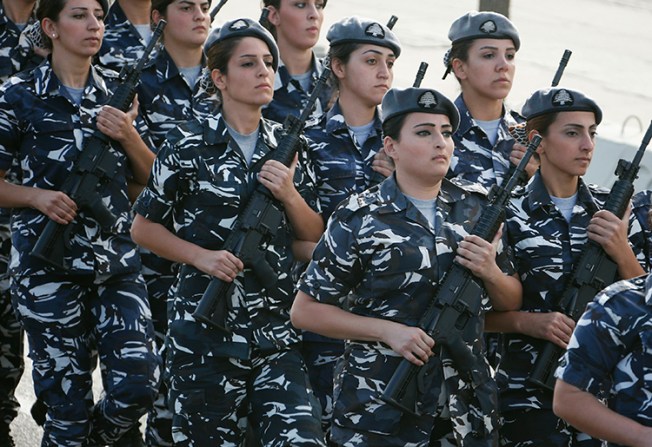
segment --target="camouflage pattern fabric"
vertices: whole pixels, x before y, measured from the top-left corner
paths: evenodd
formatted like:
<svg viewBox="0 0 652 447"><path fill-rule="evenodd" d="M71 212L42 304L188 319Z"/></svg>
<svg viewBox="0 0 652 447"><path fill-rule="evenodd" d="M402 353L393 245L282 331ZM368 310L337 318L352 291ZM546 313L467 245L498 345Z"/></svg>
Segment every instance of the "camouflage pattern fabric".
<svg viewBox="0 0 652 447"><path fill-rule="evenodd" d="M507 210L506 227L509 247L514 258L514 263L523 286L523 312L551 312L554 298L561 294L575 263L588 240L586 228L593 214L604 206L609 190L592 185L587 185L580 179L576 203L569 225L551 200L539 170L525 188L516 191ZM504 334L505 345L502 358L496 373L502 412L505 416L505 425L514 424L513 428L507 427L506 431L522 432L522 436L531 439L548 436L550 431L556 430L558 418L544 415L552 411L552 393L527 382L532 367L545 341L521 334ZM541 422L537 431L526 431L527 424L521 421L518 416L529 417L526 412L538 410L541 415ZM630 221L630 231L637 231L638 223L632 214ZM535 445L533 444L505 443L502 445ZM543 420L550 421L549 425L543 427ZM566 445L567 440L553 445ZM644 262L639 251L639 261Z"/></svg>
<svg viewBox="0 0 652 447"><path fill-rule="evenodd" d="M0 2L0 85L6 81L10 76L23 70L29 67L33 54L30 48L25 48L19 44L22 32L6 15L2 2ZM26 25L28 27L35 22L35 18L31 17Z"/></svg>
<svg viewBox="0 0 652 447"><path fill-rule="evenodd" d="M289 321L289 311L294 295L290 272L293 259L290 248L293 233L285 216L276 238L266 246L267 260L278 271L278 281L272 289L262 289L253 272L248 268L236 278L234 292L229 298L229 311L225 322L232 332L228 335L195 321L192 315L211 278L191 266L182 265L169 306L169 327L167 343L167 373L170 385L170 404L176 414L173 424L173 438L177 445L229 445L240 433L233 433L236 416L241 415L245 396L251 400L259 399L256 388L242 388L245 383L238 380L244 371L234 365L258 364L262 366L273 360L275 354L298 349L300 335ZM158 153L148 185L135 204L135 211L148 219L166 226L178 236L211 250L219 250L230 233L245 200L256 185L257 162L277 147L281 127L266 120L261 121L257 145L249 167L236 142L230 136L220 113L201 122L192 120L172 131ZM281 435L274 435L266 429L261 437L269 445L281 445L285 442L298 445L320 445L324 442L315 409L310 401L304 399L301 419L306 421L306 425L273 427ZM315 211L320 212L311 169L302 150L295 176L295 184L299 193ZM297 395L278 393L276 409L257 416L261 428L277 412L285 418L296 404ZM305 389L306 374L286 371L287 382ZM229 383L226 395L216 378ZM286 398L292 400L292 405L285 407L282 401ZM249 381L254 379L252 370L247 376ZM260 410L252 407L253 415Z"/></svg>
<svg viewBox="0 0 652 447"><path fill-rule="evenodd" d="M581 317L573 334L567 350L555 375L566 382L582 390L602 397L602 391L606 389L606 403L610 409L645 426L652 426L652 414L650 410L652 402L652 303L652 277L648 275L615 283L598 294Z"/></svg>
<svg viewBox="0 0 652 447"><path fill-rule="evenodd" d="M44 425L43 446L61 446L102 445L116 440L145 414L154 400L160 376L160 360L156 353L153 331L144 282L139 273L128 273L110 276L72 275L51 271L16 277L12 287L13 303L27 334L34 368L33 373L35 395L48 406L48 417ZM93 405L92 374L98 354L103 378L104 396Z"/></svg>
<svg viewBox="0 0 652 447"><path fill-rule="evenodd" d="M636 218L642 231L631 234L629 238L631 244L644 254L645 258L645 271L652 271L652 229L649 222L649 214L652 203L652 190L642 190L634 194L632 198L632 213Z"/></svg>
<svg viewBox="0 0 652 447"><path fill-rule="evenodd" d="M305 135L312 143L310 147L310 157L315 167L315 174L317 178L317 188L323 211L324 220L326 221L340 202L355 192L360 192L378 183L379 179L372 167L374 156L383 148L382 131L382 124L378 111L374 119L374 128L371 134L362 146L357 143L353 134L348 128L338 101L319 122L306 128Z"/></svg>
<svg viewBox="0 0 652 447"><path fill-rule="evenodd" d="M127 18L118 1L114 1L109 10L104 20L105 26L105 32L100 50L96 56L96 61L100 65L118 72L125 66L135 65L142 56L148 43L144 41L134 26ZM156 48L151 52L150 59L155 56L157 49Z"/></svg>
<svg viewBox="0 0 652 447"><path fill-rule="evenodd" d="M266 118L274 121L283 124L287 116L293 115L298 117L304 108L309 97L312 92L317 81L323 71L323 64L313 55L311 66L311 81L309 91L305 91L297 80L293 80L287 69L281 59L275 77L273 101L263 108L263 114ZM329 82L324 87L321 92L313 110L310 116L310 121L316 121L328 110L329 102L332 95L333 89Z"/></svg>
<svg viewBox="0 0 652 447"><path fill-rule="evenodd" d="M437 202L437 219L443 225L436 231L418 210L399 190L393 176L380 184L343 202L333 214L327 228L299 285L299 289L321 302L342 307L355 314L387 319L414 326L419 320L434 294L436 284L450 267L459 242L470 233L486 202L486 190L480 186L459 180L444 180ZM402 358L383 343L345 341L345 352L336 369L332 439L337 445L356 446L368 445L381 446L428 446L435 418L451 419L451 433L440 433L438 438L455 438L458 445L492 446L497 437L497 413L483 414L479 406L480 397L496 402L496 387L492 380L475 390L458 372L446 352L441 352L428 363L430 383L423 387L429 391L420 397L419 406L424 416L412 416L380 400L380 395ZM468 343L476 355L481 354L483 319L480 314L470 324L471 329ZM507 274L512 270L505 253L500 248L497 263ZM483 310L491 309L487 295L483 298ZM486 373L489 378L489 367L485 361Z"/></svg>
<svg viewBox="0 0 652 447"><path fill-rule="evenodd" d="M502 184L510 167L509 156L515 141L509 132L509 127L525 121L518 113L508 110L504 105L504 111L498 132L498 138L494 146L492 145L483 130L475 122L464 102L461 94L454 102L460 113L460 126L454 134L455 149L447 177L452 178L462 178L466 180L479 183L488 189L494 184Z"/></svg>
<svg viewBox="0 0 652 447"><path fill-rule="evenodd" d="M162 145L168 132L188 120L195 118L203 119L215 112L219 104L218 97L211 90L207 91L199 80L193 89L188 84L165 49L161 48L157 55L144 68L137 89L140 105L140 115L146 123L154 141L156 151ZM145 248L139 247L143 268L143 275L146 282L156 335L160 346L164 346L164 339L167 332L167 297L177 275L175 263L156 256ZM162 382L161 389L147 423L146 438L149 444L163 447L173 445L171 429L172 423L172 412L168 409L166 384ZM207 68L204 76L210 77Z"/></svg>

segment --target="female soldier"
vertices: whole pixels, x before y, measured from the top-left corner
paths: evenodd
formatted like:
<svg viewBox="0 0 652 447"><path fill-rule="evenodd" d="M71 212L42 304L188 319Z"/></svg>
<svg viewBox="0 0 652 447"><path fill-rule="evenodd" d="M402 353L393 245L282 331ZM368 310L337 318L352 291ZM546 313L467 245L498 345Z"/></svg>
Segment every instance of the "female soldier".
<svg viewBox="0 0 652 447"><path fill-rule="evenodd" d="M328 336L347 340L345 354L339 361L335 387L332 440L336 445L427 446L433 432L433 445L491 445L496 436L496 408L477 405L479 401L494 401L495 385L491 379L475 389L458 373L453 363L416 324L428 306L438 282L454 261L468 268L481 279L495 309L515 309L520 307L520 284L515 277L504 274L498 264L508 267L495 258L500 231L492 243L469 234L486 202L485 190L480 186L459 180L451 181L445 179L453 149L452 135L459 123L459 115L452 102L434 90L410 88L406 90L390 90L383 100L384 149L396 165L395 174L379 185L345 199L334 213L301 282L291 315L294 325ZM429 362L431 382L424 384L425 393L419 399L423 416L412 416L380 400L380 396L403 356L417 366ZM482 319L479 315L469 323L473 330L472 345L476 357L481 351ZM488 366L484 360L480 364L489 379ZM438 357L428 360L437 351Z"/></svg>
<svg viewBox="0 0 652 447"><path fill-rule="evenodd" d="M170 304L167 355L170 407L174 409L173 438L177 446L238 445L243 436L239 421L247 409L251 407L250 421L263 445L325 445L318 417L318 405L309 387L305 368L297 348L300 338L288 319L293 289L290 273L292 258L289 247L292 237L316 241L323 230L317 198L303 158L289 167L268 158L275 153L281 127L261 118L262 106L272 100L274 71L278 65L278 50L270 33L250 19L238 19L227 23L210 35L205 46L213 81L220 91L222 106L218 114L203 121L188 122L171 132L158 154L149 183L135 204L136 216L132 229L133 239L158 255L182 264ZM284 215L276 237L265 246L268 262L279 272L275 287L263 288L252 270L230 252L222 248L258 180L283 205ZM230 334L196 321L192 315L212 276L235 285L229 297L225 318Z"/></svg>
<svg viewBox="0 0 652 447"><path fill-rule="evenodd" d="M511 89L515 71L515 56L520 47L520 40L518 31L511 21L499 13L471 11L452 23L448 36L453 45L444 58L446 69L445 77L452 71L461 86L461 92L455 102L461 116L460 126L454 135L455 151L448 178L458 177L479 183L488 188L495 184L501 184L510 168L510 162L517 166L526 148L522 145L516 144L508 129L523 121L519 114L508 109L504 102ZM533 156L528 165L527 170L529 177L535 172L537 163Z"/></svg>
<svg viewBox="0 0 652 447"><path fill-rule="evenodd" d="M382 151L381 121L378 108L384 95L391 86L393 78L393 65L401 50L395 34L385 26L372 20L350 17L337 22L329 29L327 37L330 43L329 54L333 76L339 90L339 96L332 109L317 123L307 129L306 134L314 144L310 148L312 160L315 164L318 191L323 211L322 217L326 222L338 204L352 193L361 192L388 176L392 171L393 167ZM329 427L332 407L333 379L333 368L343 349L343 342L310 333L304 333L303 354L310 374L312 386L322 405L324 426ZM308 258L315 244L303 244Z"/></svg>
<svg viewBox="0 0 652 447"><path fill-rule="evenodd" d="M601 292L589 306L579 321L570 341L568 349L556 374L559 379L554 389L553 411L574 426L600 439L608 441L610 447L625 446L652 447L652 414L650 410L650 396L652 392L652 275L617 282ZM604 396L605 386L607 390L607 406L597 398Z"/></svg>
<svg viewBox="0 0 652 447"><path fill-rule="evenodd" d="M547 340L565 348L575 325L574 321L563 313L553 311L552 304L562 291L588 238L600 244L617 265L620 278L631 278L644 273L628 241L628 218L621 219L601 208L609 191L592 185L586 185L581 178L586 172L593 156L595 133L603 114L595 102L580 92L561 88L536 91L525 103L523 110L530 136L538 134L543 137L538 149L540 168L523 190L513 198L508 210L507 225L508 244L512 249L515 264L523 285L523 307L521 311L487 315L487 328L506 333L504 351L496 376L504 425L501 432L501 444L505 446L540 445L552 446L591 445L595 442L586 435L571 432L552 412L552 392L529 384L527 380L539 352Z"/></svg>
<svg viewBox="0 0 652 447"><path fill-rule="evenodd" d="M13 208L12 225L13 254L11 264L13 304L28 336L36 396L48 406L48 417L44 427L43 445L93 445L111 442L142 416L152 404L158 380L159 359L156 354L149 308L135 245L129 237L130 205L127 195L127 180L145 183L154 156L138 135L146 135L146 129L132 126L138 103L127 113L101 105L107 102L116 79L90 63L101 46L107 3L95 0L54 0L39 3L36 13L52 50L51 57L35 69L10 78L0 89L0 168L2 177L14 159L20 163L20 186L0 181L0 206ZM93 212L79 206L60 190L66 178L79 172L76 162L81 152L83 140L96 128L114 141L108 150L117 161L116 174L101 185L95 193L117 218L115 224L102 226ZM66 269L54 267L29 254L49 219L67 227ZM94 367L95 353L99 353L105 396L93 406L91 372Z"/></svg>
<svg viewBox="0 0 652 447"><path fill-rule="evenodd" d="M210 27L209 0L152 0L152 22L155 26L162 18L168 22L163 31L162 44L156 56L143 70L137 90L140 104L140 114L149 128L157 149L161 147L168 132L183 122L195 117L204 118L216 110L218 101L210 75L205 66L203 47ZM145 249L141 249L144 277L146 282L156 335L162 346L167 329L167 296L176 276L174 264L155 255ZM162 383L159 395L149 416L146 434L148 445L172 445L172 435L171 431L172 415L168 408L166 385ZM206 81L210 82L210 90Z"/></svg>
<svg viewBox="0 0 652 447"><path fill-rule="evenodd" d="M317 44L324 16L323 10L328 0L264 0L262 5L270 11L266 24L274 36L279 47L280 63L275 79L273 101L264 108L263 113L266 118L282 123L288 115L299 116L323 69L312 49ZM332 93L330 86L324 87L311 115L317 119L327 110Z"/></svg>

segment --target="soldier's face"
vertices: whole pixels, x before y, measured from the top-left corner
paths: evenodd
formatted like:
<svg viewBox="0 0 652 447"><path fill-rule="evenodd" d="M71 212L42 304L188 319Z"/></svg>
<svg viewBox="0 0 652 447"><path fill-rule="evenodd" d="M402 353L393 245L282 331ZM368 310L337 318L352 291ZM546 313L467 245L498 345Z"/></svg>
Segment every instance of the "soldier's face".
<svg viewBox="0 0 652 447"><path fill-rule="evenodd" d="M344 97L355 101L359 101L367 107L374 107L381 104L383 96L392 85L393 79L393 68L396 57L391 49L376 45L364 44L352 52L347 63L343 64L339 61L334 61L333 70L338 79L340 86L340 100Z"/></svg>
<svg viewBox="0 0 652 447"><path fill-rule="evenodd" d="M225 109L234 103L259 107L271 102L273 95L274 76L273 57L266 43L256 37L245 37L236 46L229 60L227 74L223 74L214 69L212 75L215 83L222 93L223 105Z"/></svg>
<svg viewBox="0 0 652 447"><path fill-rule="evenodd" d="M540 158L542 172L549 178L554 175L574 177L584 175L589 167L592 158L595 145L596 127L594 112L574 111L572 112L559 112L555 121L549 127L546 135L543 139L538 151Z"/></svg>
<svg viewBox="0 0 652 447"><path fill-rule="evenodd" d="M270 14L268 19L275 26L277 38L281 47L287 45L299 49L311 49L318 41L320 32L324 18L323 11L324 4L323 0L281 0L278 8L270 7Z"/></svg>
<svg viewBox="0 0 652 447"><path fill-rule="evenodd" d="M68 0L59 15L57 22L45 18L43 22L44 31L52 37L53 53L55 57L59 56L72 55L79 57L89 57L95 55L100 49L104 32L104 13L99 2L95 0Z"/></svg>
<svg viewBox="0 0 652 447"><path fill-rule="evenodd" d="M411 113L406 117L400 132L400 137L398 141L394 140L389 137L385 137L385 151L394 161L398 178L426 186L441 182L448 170L453 152L454 145L452 137L452 128L448 116L439 114L421 113Z"/></svg>
<svg viewBox="0 0 652 447"><path fill-rule="evenodd" d="M167 7L165 14L165 19L168 23L164 31L164 38L166 47L173 45L184 45L202 46L207 37L210 25L209 2L205 0L176 0ZM157 22L157 11L152 15ZM159 13L158 18L163 18Z"/></svg>
<svg viewBox="0 0 652 447"><path fill-rule="evenodd" d="M492 99L504 99L510 92L515 72L515 58L516 50L511 39L475 39L469 49L468 58L466 62L456 59L453 65L457 76L460 80L466 94L473 94Z"/></svg>

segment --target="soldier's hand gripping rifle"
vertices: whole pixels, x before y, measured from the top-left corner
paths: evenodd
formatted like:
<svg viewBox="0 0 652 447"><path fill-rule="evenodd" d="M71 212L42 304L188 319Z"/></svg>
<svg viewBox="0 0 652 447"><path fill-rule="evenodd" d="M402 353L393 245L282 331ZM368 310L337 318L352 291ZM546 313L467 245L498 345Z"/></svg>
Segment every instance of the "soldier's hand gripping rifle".
<svg viewBox="0 0 652 447"><path fill-rule="evenodd" d="M242 261L246 268L251 268L257 280L263 287L270 288L276 283L278 272L267 262L264 249L275 238L283 219L283 207L274 197L270 191L259 182L256 186L222 248L230 252ZM300 116L289 115L284 124L284 135L269 159L278 161L289 167L300 147L303 128L331 72L329 58L323 60L324 68ZM235 281L229 282L213 277L193 314L194 318L216 329L230 333L226 323L230 299L235 286Z"/></svg>
<svg viewBox="0 0 652 447"><path fill-rule="evenodd" d="M116 216L103 204L99 189L103 185L111 182L116 175L120 158L111 148L112 140L96 128L83 142L82 148L70 174L60 189L75 202L79 210L88 210L103 228L109 228L116 223ZM61 270L67 268L64 264L65 251L68 247L73 224L64 225L49 219L30 254ZM128 111L133 101L142 70L159 39L166 24L165 20L161 20L154 31L151 39L142 57L135 66L125 66L120 74L120 84L107 104L124 112Z"/></svg>
<svg viewBox="0 0 652 447"><path fill-rule="evenodd" d="M488 378L482 360L475 355L464 341L463 334L468 323L480 314L483 287L471 271L454 262L438 286L431 304L417 325L434 340L436 345L443 345L450 354L456 369L475 384L484 383ZM513 190L517 185L520 173L524 170L527 163L541 141L541 137L537 134L528 145L526 152L513 175L501 186L495 185L490 193L489 202L473 229L472 234L491 242L504 218L505 209ZM382 396L383 400L400 408L404 411L412 414L421 415L416 403L428 382L423 375L428 374L427 364L420 367L403 358L390 380Z"/></svg>
<svg viewBox="0 0 652 447"><path fill-rule="evenodd" d="M617 280L618 266L606 253L600 244L589 240L585 246L562 293L553 304L553 309L564 313L577 322L585 310L587 306L600 291ZM652 121L632 162L620 159L615 172L618 178L615 182L608 196L604 209L611 212L622 220L634 190L633 183L637 177L641 160L652 137ZM535 362L529 381L534 384L552 391L556 381L554 373L565 350L552 342L547 341Z"/></svg>

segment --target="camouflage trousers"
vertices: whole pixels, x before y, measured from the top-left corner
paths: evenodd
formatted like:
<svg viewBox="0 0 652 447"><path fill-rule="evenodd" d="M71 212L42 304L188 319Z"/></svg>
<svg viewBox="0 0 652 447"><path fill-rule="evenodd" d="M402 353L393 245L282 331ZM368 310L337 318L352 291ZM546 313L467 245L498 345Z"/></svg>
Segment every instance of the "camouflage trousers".
<svg viewBox="0 0 652 447"><path fill-rule="evenodd" d="M165 364L165 338L167 331L167 301L168 293L172 287L175 279L174 274L166 275L158 274L152 271L143 269L143 276L146 282L148 297L152 315L152 319L157 345L160 349L159 354ZM151 411L148 413L145 434L145 439L148 446L153 447L170 447L174 445L172 438L172 413L169 408L168 401L168 388L165 380L161 380L158 392Z"/></svg>
<svg viewBox="0 0 652 447"><path fill-rule="evenodd" d="M16 277L12 285L12 298L15 309L28 337L30 358L33 362L33 377L36 396L48 407L43 437L42 446L61 446L102 445L113 442L132 426L151 408L158 386L160 371L160 359L156 352L150 311L142 277L135 273L103 277L65 275L44 272L30 276ZM96 358L99 358L104 394L100 400L94 403L92 388L92 374Z"/></svg>
<svg viewBox="0 0 652 447"><path fill-rule="evenodd" d="M551 410L546 410L526 409L528 410L503 412L503 424L500 430L500 447L601 447L601 441L593 439L587 434L578 432L556 416Z"/></svg>
<svg viewBox="0 0 652 447"><path fill-rule="evenodd" d="M10 294L8 290L0 292L0 423L8 427L13 419L17 416L19 404L14 394L24 370L23 349L23 333L12 307Z"/></svg>
<svg viewBox="0 0 652 447"><path fill-rule="evenodd" d="M297 350L292 349L269 354L253 353L250 360L195 355L172 347L174 343L169 343L167 363L169 368L170 404L174 410L173 423L173 438L177 447L230 447L239 446L243 440L248 420L256 438L262 446L326 446L319 418L320 410L319 405L311 390L304 364Z"/></svg>

